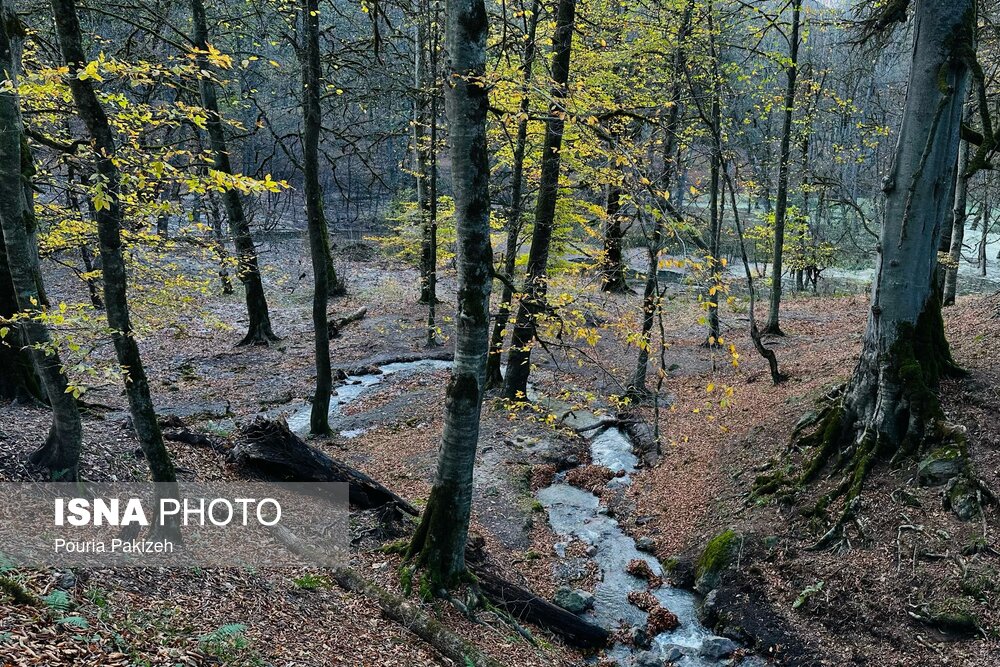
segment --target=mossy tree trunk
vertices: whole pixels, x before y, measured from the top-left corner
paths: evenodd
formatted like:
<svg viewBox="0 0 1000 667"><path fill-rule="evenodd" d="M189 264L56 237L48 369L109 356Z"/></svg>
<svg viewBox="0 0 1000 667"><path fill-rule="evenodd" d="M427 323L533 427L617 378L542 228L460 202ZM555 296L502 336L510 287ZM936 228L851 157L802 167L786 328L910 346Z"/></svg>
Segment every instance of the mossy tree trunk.
<svg viewBox="0 0 1000 667"><path fill-rule="evenodd" d="M30 316L18 321L16 330L27 347L52 409L52 423L45 443L31 455L31 461L48 469L61 480L76 480L82 442L82 425L75 397L67 389L68 383L58 351L53 345L46 325L36 318L43 315L38 258L32 236L26 223L29 216L26 209L33 204L22 184L23 127L16 90L17 74L19 70L22 35L13 9L8 0L0 0L0 69L15 86L0 93L0 150L0 225L6 263L18 310Z"/></svg>
<svg viewBox="0 0 1000 667"><path fill-rule="evenodd" d="M302 0L302 24L303 38L301 46L303 55L302 74L304 131L303 136L303 168L305 184L306 215L314 280L314 290L312 312L314 335L315 363L317 380L310 415L310 432L316 435L330 434L329 411L332 387L332 378L327 307L329 294L328 271L328 241L323 231L326 226L323 204L323 194L319 179L319 142L321 127L320 100L320 82L321 78L320 59L318 0Z"/></svg>
<svg viewBox="0 0 1000 667"><path fill-rule="evenodd" d="M510 280L504 285L493 328L486 370L486 387L490 389L501 388L504 381L501 370L501 362L505 332L509 320L514 294L512 282L514 275L521 231L523 227L524 199L524 162L527 145L527 134L530 105L530 90L536 53L536 37L540 8L539 0L533 0L530 12L526 17L524 50L522 58L521 99L519 105L518 128L513 150L511 180L511 196L507 219L506 241L503 259L503 271Z"/></svg>
<svg viewBox="0 0 1000 667"><path fill-rule="evenodd" d="M69 70L67 79L79 116L86 126L94 146L97 175L103 184L108 204L96 212L100 252L103 264L104 298L108 324L111 330L118 363L125 371L125 389L135 430L155 482L176 482L175 470L165 447L152 402L149 385L131 324L127 298L127 279L120 232L123 226L123 214L120 198L120 174L115 163L116 147L110 124L89 79L80 80L76 75L87 61L82 45L81 31L74 0L51 0L62 56Z"/></svg>
<svg viewBox="0 0 1000 667"><path fill-rule="evenodd" d="M446 395L445 422L435 481L427 504L407 553L411 565L423 571L422 591L436 595L460 582L466 571L464 556L471 512L473 471L479 434L485 364L488 351L489 302L492 278L492 249L490 241L489 165L486 126L488 91L482 80L486 73L487 15L484 0L449 0L446 9L446 36L449 59L446 74L446 108L449 121L457 244L458 295L454 363Z"/></svg>
<svg viewBox="0 0 1000 667"><path fill-rule="evenodd" d="M561 151L566 114L561 101L566 98L576 7L576 0L559 0L553 41L551 102L546 123L538 195L536 203L534 224L525 279L514 325L503 391L504 398L523 400L526 395L530 366L531 349L537 335L538 318L545 309L548 260L555 217L561 164Z"/></svg>
<svg viewBox="0 0 1000 667"><path fill-rule="evenodd" d="M958 372L945 339L939 294L934 280L942 225L953 202L948 185L954 178L962 111L969 80L968 54L974 46L975 0L958 0L948 3L918 0L913 17L915 41L904 112L893 166L884 183L885 213L878 248L877 270L861 355L850 381L811 434L804 438L820 445L799 481L812 481L828 463L846 472L839 486L820 501L820 510L839 497L845 497L845 512L820 542L821 546L839 539L845 521L854 515L865 478L876 462L902 459L955 436L956 431L945 426L936 387L942 376Z"/></svg>
<svg viewBox="0 0 1000 667"><path fill-rule="evenodd" d="M266 344L278 340L272 329L267 301L262 282L257 253L240 194L235 188L229 188L223 194L223 200L236 250L238 265L238 277L244 286L249 323L247 335L241 340L240 345ZM215 170L232 176L233 172L215 85L210 73L213 69L207 57L209 43L207 21L203 0L191 0L193 27L193 44L197 50L196 61L200 70L205 73L199 78L199 87L202 104L208 116L206 123Z"/></svg>

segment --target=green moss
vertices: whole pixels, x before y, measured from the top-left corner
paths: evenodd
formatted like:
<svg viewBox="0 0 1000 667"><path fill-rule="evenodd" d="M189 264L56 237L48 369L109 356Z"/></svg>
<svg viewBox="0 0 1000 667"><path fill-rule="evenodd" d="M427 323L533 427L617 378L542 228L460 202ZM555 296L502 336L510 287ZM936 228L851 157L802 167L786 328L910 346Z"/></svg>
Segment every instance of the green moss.
<svg viewBox="0 0 1000 667"><path fill-rule="evenodd" d="M740 539L739 535L731 529L727 529L709 541L696 565L696 577L700 578L707 574L717 574L728 566L736 552Z"/></svg>

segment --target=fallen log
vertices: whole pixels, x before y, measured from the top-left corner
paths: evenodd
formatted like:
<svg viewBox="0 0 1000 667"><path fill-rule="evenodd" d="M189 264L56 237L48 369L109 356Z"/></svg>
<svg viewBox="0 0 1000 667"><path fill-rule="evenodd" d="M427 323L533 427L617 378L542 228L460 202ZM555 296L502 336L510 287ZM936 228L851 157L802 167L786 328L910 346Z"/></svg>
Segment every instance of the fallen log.
<svg viewBox="0 0 1000 667"><path fill-rule="evenodd" d="M349 315L336 319L328 321L329 334L329 338L335 338L340 336L341 330L349 324L359 321L365 317L367 313L367 307L362 307Z"/></svg>
<svg viewBox="0 0 1000 667"><path fill-rule="evenodd" d="M569 644L582 648L602 647L609 641L608 631L536 595L527 589L503 578L490 565L481 547L472 540L466 550L466 564L477 580L480 588L492 603L518 620L538 625L560 636Z"/></svg>
<svg viewBox="0 0 1000 667"><path fill-rule="evenodd" d="M349 496L350 504L364 509L368 509L391 505L415 517L420 513L414 506L372 478L340 461L334 459L307 444L290 430L285 422L259 418L242 428L238 436L236 445L228 455L235 464L276 480L292 482L348 482L350 487Z"/></svg>
<svg viewBox="0 0 1000 667"><path fill-rule="evenodd" d="M197 447L204 447L220 453L226 452L226 448L220 443L213 439L203 434L192 431L186 428L178 428L176 429L167 429L163 430L163 435L164 439L171 441L179 442Z"/></svg>
<svg viewBox="0 0 1000 667"><path fill-rule="evenodd" d="M394 594L370 582L349 567L340 567L332 570L332 577L342 589L374 599L383 614L408 629L456 665L482 667L500 667L499 663L482 652L478 648L445 627L441 622L425 611L420 604ZM270 528L273 535L290 550L303 556L310 557L313 548L283 526L277 525Z"/></svg>

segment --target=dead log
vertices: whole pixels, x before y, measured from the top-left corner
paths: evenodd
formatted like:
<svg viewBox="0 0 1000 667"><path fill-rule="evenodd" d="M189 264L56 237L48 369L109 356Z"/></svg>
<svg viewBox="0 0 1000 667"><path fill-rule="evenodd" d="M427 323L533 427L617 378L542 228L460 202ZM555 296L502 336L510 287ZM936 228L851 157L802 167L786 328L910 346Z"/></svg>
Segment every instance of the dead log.
<svg viewBox="0 0 1000 667"><path fill-rule="evenodd" d="M473 665L477 667L500 667L499 663L485 654L472 644L448 629L438 620L424 610L420 604L394 594L370 582L349 567L343 567L332 570L332 577L340 587L348 591L368 597L375 601L384 615L408 629L456 665ZM270 528L274 536L292 551L306 557L311 557L312 547L282 526L277 525Z"/></svg>
<svg viewBox="0 0 1000 667"><path fill-rule="evenodd" d="M391 505L415 517L420 513L413 505L373 479L361 472L307 444L290 430L285 422L259 418L240 430L236 445L228 455L234 463L271 479L290 482L348 482L350 487L349 496L350 504L364 509L368 509Z"/></svg>
<svg viewBox="0 0 1000 667"><path fill-rule="evenodd" d="M365 317L367 313L367 307L362 307L351 314L341 318L328 321L329 337L332 339L340 336L341 330L349 324L359 321Z"/></svg>
<svg viewBox="0 0 1000 667"><path fill-rule="evenodd" d="M607 644L609 637L608 631L540 597L523 587L503 578L490 565L481 547L472 539L466 550L466 564L477 580L480 588L493 604L520 621L531 623L544 628L562 637L568 643L579 648L590 648L601 647Z"/></svg>
<svg viewBox="0 0 1000 667"><path fill-rule="evenodd" d="M219 453L223 453L227 450L221 443L203 434L194 432L186 428L179 428L177 429L165 429L163 432L164 439L171 441L179 442L193 446L208 448Z"/></svg>

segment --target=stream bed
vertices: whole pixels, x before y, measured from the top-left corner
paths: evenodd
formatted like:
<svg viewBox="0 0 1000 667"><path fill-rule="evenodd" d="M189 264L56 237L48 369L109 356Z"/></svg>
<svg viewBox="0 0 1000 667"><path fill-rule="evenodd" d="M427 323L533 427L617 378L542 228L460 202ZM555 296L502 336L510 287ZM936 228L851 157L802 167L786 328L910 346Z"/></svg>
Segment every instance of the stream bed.
<svg viewBox="0 0 1000 667"><path fill-rule="evenodd" d="M535 496L545 509L553 531L568 539L579 539L590 547L588 552L598 571L593 607L582 616L611 632L619 628L645 627L647 614L627 601L629 592L647 590L647 582L625 572L629 562L638 559L645 561L656 576L664 574L661 565L654 556L640 551L594 494L565 483L565 470L548 486L539 490ZM735 647L730 640L715 635L698 621L696 594L665 584L651 591L663 607L675 614L680 622L676 629L652 637L648 651L617 643L606 650L606 656L623 667L653 667L673 663L679 667L711 667L735 664L743 666L766 664L753 657L735 663L727 657ZM391 363L379 366L380 373L347 376L331 399L330 425L345 438L359 437L368 429L362 421L341 415L342 408L391 376L397 374L417 374L450 368L451 362L425 359L415 361ZM612 486L630 484L638 463L630 438L617 427L584 429L589 445L592 463L622 474L607 483ZM592 427L599 419L591 413L569 411L568 405L540 397L529 391L529 400L542 400L549 410L564 413L563 424L576 429ZM287 416L288 427L300 436L308 433L310 408L307 404Z"/></svg>

